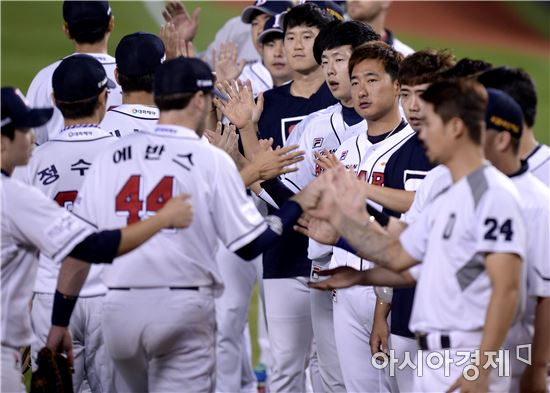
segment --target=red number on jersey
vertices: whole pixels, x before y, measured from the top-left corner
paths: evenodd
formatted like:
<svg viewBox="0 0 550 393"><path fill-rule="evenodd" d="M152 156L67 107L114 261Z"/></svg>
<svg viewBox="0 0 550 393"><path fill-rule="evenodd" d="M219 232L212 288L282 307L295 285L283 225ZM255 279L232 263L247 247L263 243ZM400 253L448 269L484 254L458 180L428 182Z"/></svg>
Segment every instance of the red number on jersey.
<svg viewBox="0 0 550 393"><path fill-rule="evenodd" d="M129 225L140 221L140 217L139 213L143 210L143 202L140 198L139 192L140 188L141 176L134 175L129 178L116 197L115 206L116 213L123 212L128 213L127 225ZM167 176L162 178L149 194L146 199L146 210L149 212L155 212L162 208L167 201L172 198L173 192L173 177Z"/></svg>
<svg viewBox="0 0 550 393"><path fill-rule="evenodd" d="M137 175L132 175L125 184L117 195L115 202L115 209L117 213L122 212L128 212L127 224L129 225L140 221L139 212L142 210L143 204L139 197L139 192L141 176Z"/></svg>
<svg viewBox="0 0 550 393"><path fill-rule="evenodd" d="M69 210L72 210L72 205L75 200L77 196L78 191L60 191L62 192L58 192L54 198L55 202L57 202L59 206L63 207Z"/></svg>

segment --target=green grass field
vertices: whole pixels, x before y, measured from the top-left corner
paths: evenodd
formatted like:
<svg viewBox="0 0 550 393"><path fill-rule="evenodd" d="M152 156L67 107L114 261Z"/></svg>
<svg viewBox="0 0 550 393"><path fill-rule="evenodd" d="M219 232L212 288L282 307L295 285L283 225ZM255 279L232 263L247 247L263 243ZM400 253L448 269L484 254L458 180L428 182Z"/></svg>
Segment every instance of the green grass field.
<svg viewBox="0 0 550 393"><path fill-rule="evenodd" d="M26 91L34 75L43 67L72 52L72 45L62 32L62 3L58 1L2 1L0 5L1 17L1 84L16 86ZM517 51L498 50L473 44L459 43L421 37L396 34L406 43L417 49L429 47L451 49L458 58L466 56L485 60L497 65L507 65L523 68L532 75L536 83L539 96L538 117L535 130L539 139L546 143L550 143L550 62L548 56L535 56ZM122 36L137 31L158 32L158 26L154 18L147 12L143 2L123 1L111 2L116 27L110 41L110 53L114 54L115 47ZM200 4L202 11L199 33L194 44L198 50L204 50L219 28L225 21L239 12L236 6L206 1L185 2L190 11ZM251 312L251 335L256 336L256 318L257 302L254 296ZM254 360L257 361L257 349L255 345ZM395 27L398 34L399 29Z"/></svg>

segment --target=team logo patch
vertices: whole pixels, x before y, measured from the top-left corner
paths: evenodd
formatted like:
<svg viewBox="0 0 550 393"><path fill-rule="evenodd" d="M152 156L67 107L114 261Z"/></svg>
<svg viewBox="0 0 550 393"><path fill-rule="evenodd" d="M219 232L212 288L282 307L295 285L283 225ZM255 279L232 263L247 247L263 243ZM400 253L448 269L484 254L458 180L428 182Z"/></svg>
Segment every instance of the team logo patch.
<svg viewBox="0 0 550 393"><path fill-rule="evenodd" d="M341 161L345 160L347 156L348 152L348 150L346 150L342 152L340 158L339 157L340 161Z"/></svg>
<svg viewBox="0 0 550 393"><path fill-rule="evenodd" d="M325 138L314 138L313 143L313 148L318 148L322 146L324 139Z"/></svg>

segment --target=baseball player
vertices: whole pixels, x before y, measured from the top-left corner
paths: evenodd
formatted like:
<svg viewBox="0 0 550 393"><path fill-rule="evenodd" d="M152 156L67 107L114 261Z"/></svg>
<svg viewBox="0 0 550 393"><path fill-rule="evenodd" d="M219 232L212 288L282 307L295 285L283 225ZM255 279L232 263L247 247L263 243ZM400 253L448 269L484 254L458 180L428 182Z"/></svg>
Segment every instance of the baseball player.
<svg viewBox="0 0 550 393"><path fill-rule="evenodd" d="M517 192L512 182L496 169L485 163L481 147L487 92L473 81L435 82L423 93L425 122L420 133L430 158L447 166L451 173L453 184L433 200L415 222L405 230L398 241L368 223L361 194L346 198L344 193L338 193L342 203L356 207L346 209L344 215L332 212L331 222L353 247L357 247L358 254L401 274L402 280L410 282L416 277L417 287L410 327L416 333L422 356L415 362L418 369L423 365L422 376L416 378L413 391L453 391L458 387L465 391L506 391L510 380L496 374L495 366L488 363L492 352L500 348L520 305L522 259L526 251L525 225ZM427 359L435 353L453 358L448 367L427 367ZM402 273L421 260L423 268ZM464 353L468 361L457 362ZM325 281L314 286L332 286ZM342 191L349 193L354 191L348 188ZM325 203L325 209L334 208ZM363 228L356 225L360 221Z"/></svg>
<svg viewBox="0 0 550 393"><path fill-rule="evenodd" d="M355 0L347 2L347 13L350 19L365 23L372 27L381 37L383 41L405 56L412 54L414 50L396 38L390 30L385 27L385 22L388 10L390 5L390 1L368 1Z"/></svg>
<svg viewBox="0 0 550 393"><path fill-rule="evenodd" d="M156 70L154 87L155 101L160 111L159 125L152 131L132 134L113 143L99 155L87 176L75 204L75 213L101 228L115 226L119 223L132 223L156 210L160 204L176 191L191 190L196 199L194 222L187 231L167 231L149 241L145 247L120 259L104 273L104 281L108 288L102 316L102 326L106 348L114 363L114 383L117 391L138 391L146 387L150 391L211 391L214 387L214 347L215 343L214 298L220 295L223 287L215 260L215 249L218 239L243 259L249 260L258 255L292 225L309 203L307 192L298 196L268 220L264 220L246 194L242 181L232 161L225 153L201 140L200 133L211 106L212 74L207 65L198 59L178 58L166 62Z"/></svg>
<svg viewBox="0 0 550 393"><path fill-rule="evenodd" d="M414 131L401 116L399 109L399 86L397 75L402 56L387 44L377 42L366 44L355 50L350 58L349 67L351 78L351 91L355 109L368 122L368 130L355 137L344 141L335 153L337 159L348 168L352 168L361 179L373 185L388 186L399 189L404 189L408 173L414 173L421 178L431 167L423 151ZM370 364L371 348L369 343L376 299L373 287L355 287L336 292L333 307L336 344L346 388L352 391L377 391L387 388L386 378ZM330 266L352 266L359 270L368 269L372 267L370 262L356 256L337 246L333 250ZM383 211L395 216L399 214L388 209ZM380 211L380 205L372 203Z"/></svg>
<svg viewBox="0 0 550 393"><path fill-rule="evenodd" d="M116 139L98 126L105 114L109 86L113 87L114 83L108 79L102 64L90 55L78 54L64 59L55 70L52 79L54 101L64 118L64 127L50 140L37 148L28 166L24 167L14 173L14 177L41 190L44 194L61 206L70 210L84 179L94 160L96 155L104 149ZM104 353L100 325L100 317L104 296L107 290L100 278L102 264L93 267L85 284L80 293L80 299L70 327L74 342L75 358L75 372L73 379L74 391L80 391L83 380L87 380L92 392L105 392L110 390L110 366ZM32 347L33 360L46 342L49 327L48 323L51 313L60 265L41 253L38 271L35 283L31 319L36 340Z"/></svg>
<svg viewBox="0 0 550 393"><path fill-rule="evenodd" d="M525 124L520 146L520 157L528 162L530 171L547 186L550 187L550 147L537 141L534 134L533 129L536 117L537 95L534 83L531 77L524 71L520 69L507 67L499 67L491 70L488 70L481 75L479 80L486 86L502 90L509 94L521 107L524 115Z"/></svg>
<svg viewBox="0 0 550 393"><path fill-rule="evenodd" d="M108 77L114 81L115 59L107 54L109 36L114 27L114 21L108 1L64 1L63 5L64 31L67 37L73 41L75 46L75 53L84 53L95 57L104 67ZM39 72L32 81L27 92L27 98L32 106L43 107L52 107L52 74L61 61L56 61ZM63 118L60 112L54 107L54 114L49 122L45 126L37 127L36 132L37 144L41 144L51 138L63 128ZM108 108L122 104L122 94L119 86L115 86L110 93L107 104Z"/></svg>
<svg viewBox="0 0 550 393"><path fill-rule="evenodd" d="M366 25L358 22L346 22L334 21L323 27L315 40L314 52L317 63L321 65L326 82L334 97L340 101L336 104L313 113L304 118L296 127L286 143L290 144L297 143L306 153L305 160L297 164L298 170L284 177L284 182L290 190L297 193L322 172L316 162L315 153L323 153L325 149L333 152L347 139L355 137L367 129L367 122L354 110L351 95L351 88L348 70L348 61L353 49L366 42L378 40L379 36ZM332 317L332 298L328 293L310 290L312 323L318 356L320 373L325 391L346 391L337 356ZM309 241L308 258L312 260L311 269L311 278L315 277L318 270L328 266L333 248Z"/></svg>
<svg viewBox="0 0 550 393"><path fill-rule="evenodd" d="M66 260L61 271L52 314L51 346L54 350L63 341L63 349L68 351L68 362L72 365L71 340L66 328L81 284L79 272L83 263L75 258L89 262L98 261L109 262L116 256L131 251L163 228L188 226L193 212L184 197L174 198L152 218L127 228L96 233L91 226L57 205L38 190L10 177L15 167L27 164L33 147L32 127L43 125L52 115L52 109L32 109L27 106L21 93L13 88L1 88L1 116L2 134L1 138L2 246L1 284L2 290L2 363L1 390L7 392L25 392L19 364L19 349L32 343L33 338L28 308L38 264L36 258L38 250L56 262ZM76 291L65 291L72 286Z"/></svg>
<svg viewBox="0 0 550 393"><path fill-rule="evenodd" d="M115 54L116 62L115 77L122 90L122 105L108 110L101 124L102 128L119 138L139 130L154 128L158 120L159 113L152 96L154 72L164 59L165 53L165 48L161 39L153 34L137 32L123 37L116 48Z"/></svg>

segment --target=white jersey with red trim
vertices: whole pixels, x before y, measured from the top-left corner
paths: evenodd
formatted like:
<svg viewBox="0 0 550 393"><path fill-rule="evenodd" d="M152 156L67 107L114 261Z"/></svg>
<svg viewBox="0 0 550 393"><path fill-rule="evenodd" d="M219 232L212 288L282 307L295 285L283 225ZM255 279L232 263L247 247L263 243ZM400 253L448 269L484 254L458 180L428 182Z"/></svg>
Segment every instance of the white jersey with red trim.
<svg viewBox="0 0 550 393"><path fill-rule="evenodd" d="M336 152L336 158L340 160L348 169L353 169L360 178L372 184L382 185L384 180L384 174L385 166L391 156L413 136L416 132L407 124L401 131L389 136L384 140L373 145L369 140L366 132L361 134L354 138L350 138L343 142ZM374 267L373 263L367 260L361 258L340 248L334 247L330 267L345 266L349 266L359 270L364 270ZM382 208L377 204L370 202L377 207Z"/></svg>
<svg viewBox="0 0 550 393"><path fill-rule="evenodd" d="M134 104L123 104L117 107L109 109L106 113L104 118L100 124L100 127L106 131L117 137L123 137L132 133L147 130L151 131L156 127L159 117L159 109L153 106Z"/></svg>
<svg viewBox="0 0 550 393"><path fill-rule="evenodd" d="M29 106L37 108L46 107L54 107L54 112L52 117L45 125L35 128L35 132L37 140L37 144L41 144L52 138L63 128L64 122L62 114L55 106L52 97L53 90L52 83L53 74L55 70L61 62L61 59L44 68L34 77L28 89L26 97L29 102ZM108 77L115 83L114 71L116 67L116 62L115 58L107 54L101 53L86 53L99 61L103 66ZM118 83L115 89L109 90L109 94L107 102L107 109L122 104L122 92ZM69 57L79 53L74 53L66 57Z"/></svg>
<svg viewBox="0 0 550 393"><path fill-rule="evenodd" d="M78 243L94 232L93 228L58 206L38 189L11 178L2 173L0 185L2 199L1 204L1 286L2 308L1 343L12 348L17 348L30 345L33 341L33 334L31 329L29 307L32 295L32 289L38 265L38 252L49 257L56 263L60 263Z"/></svg>
<svg viewBox="0 0 550 393"><path fill-rule="evenodd" d="M194 212L193 223L186 229L165 229L153 237L138 249L116 259L112 266L104 267L104 281L108 287L129 287L138 288L205 286L214 288L219 295L223 288L215 257L217 243L220 239L229 250L236 251L256 238L268 228L267 224L247 195L241 178L231 158L223 151L205 142L191 129L169 125L158 125L152 133L147 131L131 134L109 146L98 156L86 178L75 203L74 213L101 229L111 229L125 226L154 214L173 196L182 193L189 193Z"/></svg>
<svg viewBox="0 0 550 393"><path fill-rule="evenodd" d="M13 176L41 190L45 195L70 211L85 178L96 156L117 139L96 125L89 125L77 125L64 128L52 139L36 148L28 165L15 171ZM55 294L58 275L61 267L60 263L56 263L45 255L41 253L38 271L34 288L34 292ZM94 264L91 268L86 281L79 296L96 296L106 293L106 288L101 281L101 270L104 265Z"/></svg>

